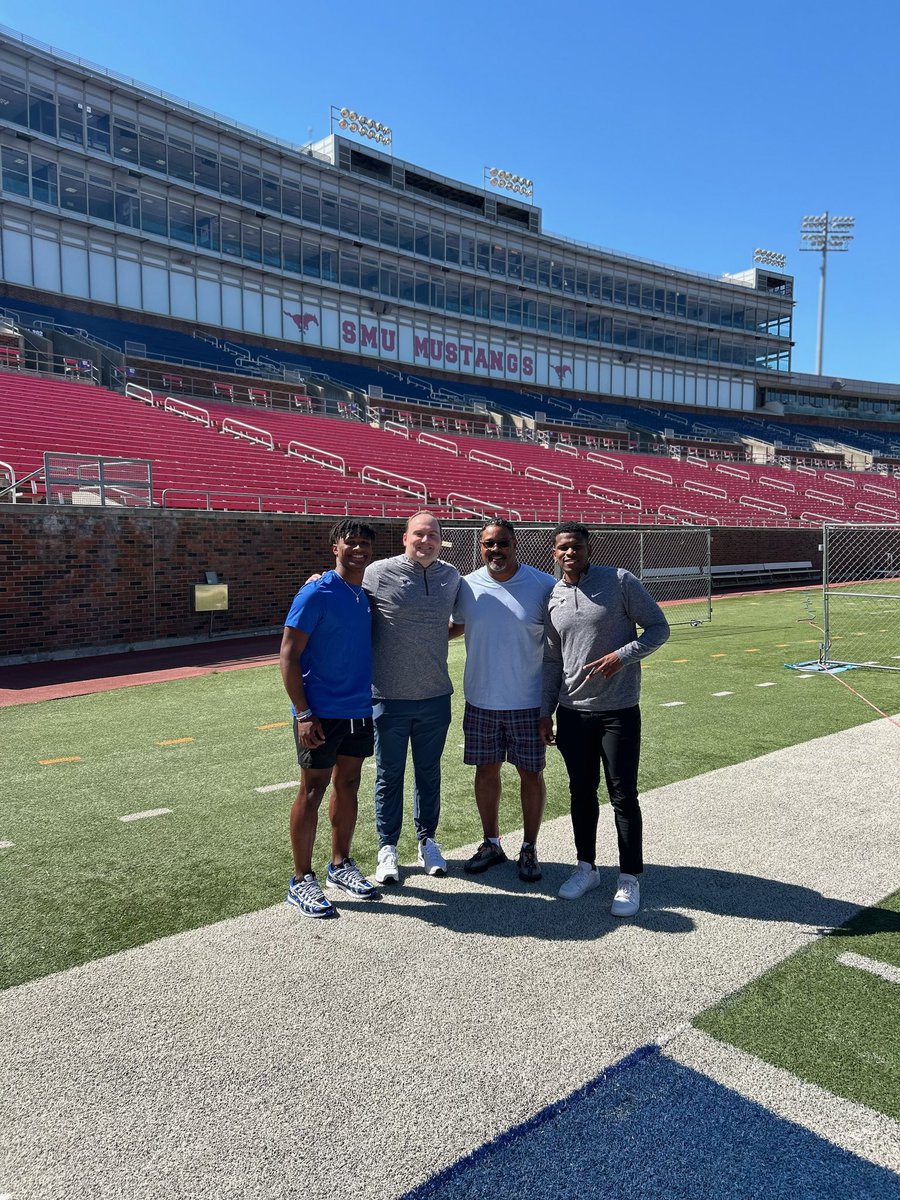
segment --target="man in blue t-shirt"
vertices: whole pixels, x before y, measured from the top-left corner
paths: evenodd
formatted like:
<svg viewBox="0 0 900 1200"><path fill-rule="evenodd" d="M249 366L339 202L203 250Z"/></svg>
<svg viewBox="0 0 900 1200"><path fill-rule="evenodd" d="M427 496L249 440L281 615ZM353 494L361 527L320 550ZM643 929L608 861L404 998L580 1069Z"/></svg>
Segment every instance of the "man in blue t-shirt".
<svg viewBox="0 0 900 1200"><path fill-rule="evenodd" d="M475 766L475 794L485 839L463 868L469 873L479 873L508 860L500 842L499 825L502 761L509 761L519 772L524 835L518 861L520 879L532 883L542 877L535 847L546 798L544 780L545 748L539 732L542 676L545 599L555 584L555 577L518 562L514 527L508 520L496 518L483 527L478 541L484 566L463 578L452 618L451 638L464 632L466 641L464 739L464 763Z"/></svg>
<svg viewBox="0 0 900 1200"><path fill-rule="evenodd" d="M374 529L363 521L348 519L337 524L330 533L336 567L303 586L295 597L286 619L280 655L281 676L292 704L293 726L302 781L289 818L295 872L289 883L287 902L309 917L331 916L334 910L311 869L318 812L329 784L333 785L330 809L332 852L325 886L360 900L380 900L380 894L362 874L349 854L357 817L362 760L373 754L371 616L368 599L362 587L363 574L373 555Z"/></svg>

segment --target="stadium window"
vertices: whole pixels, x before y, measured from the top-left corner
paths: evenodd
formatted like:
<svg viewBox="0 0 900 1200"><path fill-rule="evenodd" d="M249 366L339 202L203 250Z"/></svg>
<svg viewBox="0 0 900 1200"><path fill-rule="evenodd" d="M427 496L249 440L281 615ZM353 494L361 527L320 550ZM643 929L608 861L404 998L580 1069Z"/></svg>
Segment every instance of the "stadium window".
<svg viewBox="0 0 900 1200"><path fill-rule="evenodd" d="M380 268L380 284L379 289L381 294L392 298L396 298L398 294L398 272L396 268L382 265Z"/></svg>
<svg viewBox="0 0 900 1200"><path fill-rule="evenodd" d="M216 156L208 152L195 153L194 160L195 181L197 185L213 191L220 191L219 163Z"/></svg>
<svg viewBox="0 0 900 1200"><path fill-rule="evenodd" d="M522 278L524 282L533 284L537 282L538 266L537 256L532 253L525 252L523 255L522 274Z"/></svg>
<svg viewBox="0 0 900 1200"><path fill-rule="evenodd" d="M140 198L135 189L125 187L118 185L115 192L115 219L117 224L133 228L140 228Z"/></svg>
<svg viewBox="0 0 900 1200"><path fill-rule="evenodd" d="M475 238L461 233L460 240L460 265L472 268L475 266Z"/></svg>
<svg viewBox="0 0 900 1200"><path fill-rule="evenodd" d="M339 225L338 214L338 199L335 195L323 192L321 198L321 223L324 227L337 230Z"/></svg>
<svg viewBox="0 0 900 1200"><path fill-rule="evenodd" d="M534 300L523 300L522 305L522 324L524 328L535 330L537 326L537 302Z"/></svg>
<svg viewBox="0 0 900 1200"><path fill-rule="evenodd" d="M613 344L613 332L612 328L613 324L612 319L608 317L602 317L600 324L600 339L601 343L609 345Z"/></svg>
<svg viewBox="0 0 900 1200"><path fill-rule="evenodd" d="M601 299L606 302L612 302L615 286L615 278L612 274L604 273L601 278Z"/></svg>
<svg viewBox="0 0 900 1200"><path fill-rule="evenodd" d="M282 239L283 264L285 270L293 273L300 274L302 270L301 249L301 243L300 238L291 235L283 234Z"/></svg>
<svg viewBox="0 0 900 1200"><path fill-rule="evenodd" d="M32 199L50 205L57 206L59 199L58 188L57 167L56 163L33 155L31 161Z"/></svg>
<svg viewBox="0 0 900 1200"><path fill-rule="evenodd" d="M361 257L360 272L360 286L362 290L378 294L380 289L379 265L377 260L367 256Z"/></svg>
<svg viewBox="0 0 900 1200"><path fill-rule="evenodd" d="M88 176L88 213L92 218L111 222L115 222L115 214L112 185L110 181L101 177Z"/></svg>
<svg viewBox="0 0 900 1200"><path fill-rule="evenodd" d="M522 322L522 298L510 296L506 298L506 320L508 324L519 327Z"/></svg>
<svg viewBox="0 0 900 1200"><path fill-rule="evenodd" d="M347 251L341 251L340 258L340 282L342 286L358 289L360 285L360 267L358 255Z"/></svg>
<svg viewBox="0 0 900 1200"><path fill-rule="evenodd" d="M522 275L522 251L516 247L509 247L507 251L507 272L510 278L515 279L520 279Z"/></svg>
<svg viewBox="0 0 900 1200"><path fill-rule="evenodd" d="M220 251L219 218L217 214L205 211L197 210L196 215L196 244L201 247L215 251Z"/></svg>
<svg viewBox="0 0 900 1200"><path fill-rule="evenodd" d="M507 261L506 246L495 244L491 246L490 255L490 269L492 274L506 275L507 269Z"/></svg>
<svg viewBox="0 0 900 1200"><path fill-rule="evenodd" d="M555 290L562 290L563 275L562 272L562 264L551 259L550 266L550 286Z"/></svg>
<svg viewBox="0 0 900 1200"><path fill-rule="evenodd" d="M241 253L240 236L240 224L236 219L222 216L220 220L222 243L222 253L234 257L240 257Z"/></svg>
<svg viewBox="0 0 900 1200"><path fill-rule="evenodd" d="M404 217L400 217L399 222L399 248L403 251L412 253L415 248L415 233L413 221Z"/></svg>
<svg viewBox="0 0 900 1200"><path fill-rule="evenodd" d="M0 82L0 114L3 120L24 127L28 127L28 97L23 87L16 86L4 77Z"/></svg>
<svg viewBox="0 0 900 1200"><path fill-rule="evenodd" d="M32 87L29 102L29 127L32 131L44 134L54 138L57 136L57 116L55 104L50 93L43 90Z"/></svg>
<svg viewBox="0 0 900 1200"><path fill-rule="evenodd" d="M265 265L281 269L282 264L281 249L281 237L279 233L265 229L263 231L263 261Z"/></svg>
<svg viewBox="0 0 900 1200"><path fill-rule="evenodd" d="M460 287L458 281L448 278L445 282L445 305L446 311L458 314L460 311Z"/></svg>
<svg viewBox="0 0 900 1200"><path fill-rule="evenodd" d="M241 176L239 164L236 160L229 157L221 156L220 161L220 186L222 193L231 196L241 196Z"/></svg>
<svg viewBox="0 0 900 1200"><path fill-rule="evenodd" d="M490 311L490 292L488 288L476 286L475 291L475 316L482 318L488 318Z"/></svg>
<svg viewBox="0 0 900 1200"><path fill-rule="evenodd" d="M643 283L641 286L641 296L640 305L642 309L652 311L654 304L654 289L651 283Z"/></svg>
<svg viewBox="0 0 900 1200"><path fill-rule="evenodd" d="M416 223L415 228L415 252L424 257L430 256L430 231L427 225Z"/></svg>
<svg viewBox="0 0 900 1200"><path fill-rule="evenodd" d="M262 182L259 170L244 165L241 172L241 197L244 203L260 206L262 195Z"/></svg>
<svg viewBox="0 0 900 1200"><path fill-rule="evenodd" d="M87 143L89 148L109 153L110 149L110 116L109 112L99 109L94 104L86 106Z"/></svg>
<svg viewBox="0 0 900 1200"><path fill-rule="evenodd" d="M550 279L550 272L551 264L549 258L541 257L538 261L537 281L541 287L549 287Z"/></svg>
<svg viewBox="0 0 900 1200"><path fill-rule="evenodd" d="M163 173L167 173L167 149L160 134L141 129L139 139L139 161L142 168Z"/></svg>
<svg viewBox="0 0 900 1200"><path fill-rule="evenodd" d="M562 270L562 289L572 295L575 290L575 270L574 266L568 265L563 265Z"/></svg>
<svg viewBox="0 0 900 1200"><path fill-rule="evenodd" d="M302 273L306 276L318 279L321 275L321 254L319 244L311 243L306 236L302 241Z"/></svg>
<svg viewBox="0 0 900 1200"><path fill-rule="evenodd" d="M476 270L488 272L490 266L490 256L491 250L490 243L485 240L478 240L476 246Z"/></svg>
<svg viewBox="0 0 900 1200"><path fill-rule="evenodd" d="M379 219L379 235L378 239L382 245L396 248L398 244L399 231L397 218L393 213L381 212Z"/></svg>
<svg viewBox="0 0 900 1200"><path fill-rule="evenodd" d="M191 148L174 144L170 137L168 148L168 173L173 177L191 184L195 182L195 157Z"/></svg>
<svg viewBox="0 0 900 1200"><path fill-rule="evenodd" d="M82 145L84 144L84 121L83 104L64 96L59 96L58 101L59 139Z"/></svg>
<svg viewBox="0 0 900 1200"><path fill-rule="evenodd" d="M175 240L185 243L193 244L195 239L195 223L193 206L178 201L170 200L169 205L169 215L170 237Z"/></svg>
<svg viewBox="0 0 900 1200"><path fill-rule="evenodd" d="M588 293L591 298L597 300L601 299L602 291L602 277L600 273L595 271L590 271L589 278Z"/></svg>
<svg viewBox="0 0 900 1200"><path fill-rule="evenodd" d="M495 322L506 323L506 298L505 293L496 289L492 289L490 293L490 319Z"/></svg>
<svg viewBox="0 0 900 1200"><path fill-rule="evenodd" d="M415 276L415 289L414 302L419 305L429 306L431 297L430 280L428 275L423 272L416 271Z"/></svg>
<svg viewBox="0 0 900 1200"><path fill-rule="evenodd" d="M563 336L572 337L576 336L576 316L573 308L566 306L563 310ZM577 335L578 336L584 336L583 332Z"/></svg>
<svg viewBox="0 0 900 1200"><path fill-rule="evenodd" d="M438 309L444 309L445 305L445 291L443 282L436 279L431 279L430 286L431 292L430 299L431 306Z"/></svg>
<svg viewBox="0 0 900 1200"><path fill-rule="evenodd" d="M475 307L475 289L473 284L464 280L460 282L460 311L466 315L474 315Z"/></svg>
<svg viewBox="0 0 900 1200"><path fill-rule="evenodd" d="M137 164L138 138L134 125L117 117L113 126L113 156Z"/></svg>
<svg viewBox="0 0 900 1200"><path fill-rule="evenodd" d="M300 220L302 214L301 203L301 192L299 186L286 183L282 185L282 213L287 216Z"/></svg>
<svg viewBox="0 0 900 1200"><path fill-rule="evenodd" d="M278 177L264 172L262 178L262 207L267 210L280 213L282 209L281 181Z"/></svg>
<svg viewBox="0 0 900 1200"><path fill-rule="evenodd" d="M591 314L587 321L587 331L586 335L588 340L598 342L600 341L600 318Z"/></svg>
<svg viewBox="0 0 900 1200"><path fill-rule="evenodd" d="M441 262L445 260L445 239L443 231L432 227L430 234L430 257Z"/></svg>
<svg viewBox="0 0 900 1200"><path fill-rule="evenodd" d="M675 311L675 292L671 289L666 289L665 298L665 311L667 315L674 315Z"/></svg>
<svg viewBox="0 0 900 1200"><path fill-rule="evenodd" d="M412 272L401 268L399 272L399 300L406 302L413 302L415 295L415 287L414 276Z"/></svg>
<svg viewBox="0 0 900 1200"><path fill-rule="evenodd" d="M245 222L242 225L242 242L243 250L242 257L247 261L258 263L262 261L261 237L261 227L255 223Z"/></svg>
<svg viewBox="0 0 900 1200"><path fill-rule="evenodd" d="M679 292L675 292L675 311L677 316L682 317L686 316L686 310L687 298L685 293Z"/></svg>
<svg viewBox="0 0 900 1200"><path fill-rule="evenodd" d="M318 191L314 188L308 185L304 185L302 191L302 217L303 221L312 223L316 225L321 224L321 210L320 197Z"/></svg>
<svg viewBox="0 0 900 1200"><path fill-rule="evenodd" d="M333 282L338 282L338 256L337 251L331 249L323 248L321 251L321 277L324 281Z"/></svg>
<svg viewBox="0 0 900 1200"><path fill-rule="evenodd" d="M25 196L29 194L28 158L25 152L4 147L2 151L2 183L4 192Z"/></svg>
<svg viewBox="0 0 900 1200"><path fill-rule="evenodd" d="M86 214L87 210L87 191L84 173L73 168L64 167L60 171L60 207L65 210Z"/></svg>
<svg viewBox="0 0 900 1200"><path fill-rule="evenodd" d="M563 330L563 309L561 305L553 304L550 307L550 332L556 334L562 334Z"/></svg>
<svg viewBox="0 0 900 1200"><path fill-rule="evenodd" d="M446 261L450 263L459 263L460 255L460 238L458 233L450 232L445 233L445 253Z"/></svg>
<svg viewBox="0 0 900 1200"><path fill-rule="evenodd" d="M341 199L339 207L340 225L340 231L355 237L359 236L359 204L349 199Z"/></svg>
<svg viewBox="0 0 900 1200"><path fill-rule="evenodd" d="M368 205L361 205L360 212L360 235L367 240L374 242L378 242L379 232L379 225L378 210L372 206Z"/></svg>
<svg viewBox="0 0 900 1200"><path fill-rule="evenodd" d="M575 276L575 294L581 297L586 297L588 293L588 272L586 268L577 268Z"/></svg>
<svg viewBox="0 0 900 1200"><path fill-rule="evenodd" d="M143 191L141 197L142 201L141 208L141 227L144 232L165 237L168 233L166 201L164 197Z"/></svg>
<svg viewBox="0 0 900 1200"><path fill-rule="evenodd" d="M548 302L544 301L537 301L537 329L543 332L549 332L550 326L550 306Z"/></svg>

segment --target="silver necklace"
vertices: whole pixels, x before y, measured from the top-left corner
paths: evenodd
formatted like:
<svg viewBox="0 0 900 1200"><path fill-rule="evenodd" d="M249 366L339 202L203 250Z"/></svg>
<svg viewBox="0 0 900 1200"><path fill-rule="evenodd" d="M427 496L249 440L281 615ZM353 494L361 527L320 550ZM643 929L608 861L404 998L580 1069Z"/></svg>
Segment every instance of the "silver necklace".
<svg viewBox="0 0 900 1200"><path fill-rule="evenodd" d="M356 603L359 603L362 591L362 587L357 588L350 584L335 570L335 574L348 589L354 594Z"/></svg>

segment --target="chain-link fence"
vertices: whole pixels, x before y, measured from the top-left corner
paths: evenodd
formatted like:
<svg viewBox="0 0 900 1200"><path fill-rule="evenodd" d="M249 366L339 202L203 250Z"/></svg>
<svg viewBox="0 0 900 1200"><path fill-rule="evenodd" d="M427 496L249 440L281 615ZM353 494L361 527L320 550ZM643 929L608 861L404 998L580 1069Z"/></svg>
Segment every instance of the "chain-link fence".
<svg viewBox="0 0 900 1200"><path fill-rule="evenodd" d="M866 666L900 671L900 525L896 525L826 526L823 530L823 624L824 638L820 656L827 664Z"/></svg>
<svg viewBox="0 0 900 1200"><path fill-rule="evenodd" d="M591 533L591 562L625 568L637 576L658 603L677 601L666 613L670 624L698 625L711 620L710 561L710 531L701 527L631 529L602 529ZM444 543L440 556L465 574L483 565L478 542L481 524L459 524L443 521L442 526ZM517 555L520 562L550 573L556 573L552 553L552 526L516 523Z"/></svg>
<svg viewBox="0 0 900 1200"><path fill-rule="evenodd" d="M47 503L60 504L86 504L137 507L149 507L152 503L152 463L147 460L45 452L44 457L45 486Z"/></svg>

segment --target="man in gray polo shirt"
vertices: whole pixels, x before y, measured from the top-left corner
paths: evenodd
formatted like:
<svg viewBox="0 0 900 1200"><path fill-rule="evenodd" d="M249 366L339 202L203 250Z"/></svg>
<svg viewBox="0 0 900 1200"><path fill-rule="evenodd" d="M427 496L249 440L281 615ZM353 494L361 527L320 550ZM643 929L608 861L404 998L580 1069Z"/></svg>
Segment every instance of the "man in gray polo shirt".
<svg viewBox="0 0 900 1200"><path fill-rule="evenodd" d="M664 644L671 633L665 615L638 579L626 570L589 564L589 530L577 522L564 522L553 531L553 553L563 576L549 595L546 608L542 706L539 728L545 744L557 743L568 772L577 866L558 894L565 899L576 900L601 883L595 864L599 812L598 789L602 767L615 816L620 873L611 911L616 916L632 916L640 907L639 875L642 871L642 820L637 787L641 737L640 690L640 661ZM558 718L555 740L552 716Z"/></svg>
<svg viewBox="0 0 900 1200"><path fill-rule="evenodd" d="M433 513L421 510L409 518L403 538L404 553L368 565L362 583L372 606L373 654L373 688L376 762L375 817L380 846L375 876L379 883L400 882L397 851L403 816L404 779L408 749L412 749L414 773L413 815L419 847L418 862L431 875L445 875L447 866L435 837L440 815L440 763L450 723L452 686L447 665L449 624L461 578L455 567L440 560L441 529Z"/></svg>

